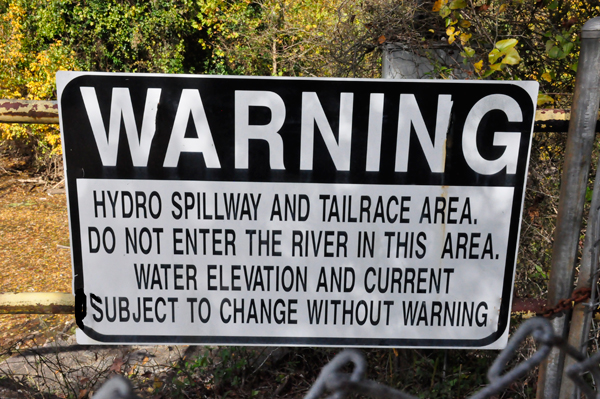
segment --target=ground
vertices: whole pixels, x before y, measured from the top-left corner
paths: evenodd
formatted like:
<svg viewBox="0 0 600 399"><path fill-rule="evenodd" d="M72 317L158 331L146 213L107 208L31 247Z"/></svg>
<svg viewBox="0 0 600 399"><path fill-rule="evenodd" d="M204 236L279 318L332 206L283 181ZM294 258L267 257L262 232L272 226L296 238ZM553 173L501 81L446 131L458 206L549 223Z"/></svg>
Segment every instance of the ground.
<svg viewBox="0 0 600 399"><path fill-rule="evenodd" d="M133 383L137 394L145 398L200 398L211 397L255 398L301 398L309 391L320 370L340 350L321 348L265 348L223 347L215 348L176 346L144 347L120 346L78 346L74 341L74 315L0 315L0 398L90 398L107 378L116 374L124 375ZM0 292L71 292L72 277L67 209L63 183L59 181L48 182L0 157L0 265L2 273ZM368 376L384 384L432 399L460 397L473 393L486 383L483 378L495 355L491 352L471 351L420 351L381 349L365 351L369 365ZM534 372L513 384L501 398L529 398L535 395ZM518 359L530 356L533 346L530 342L519 351Z"/></svg>
<svg viewBox="0 0 600 399"><path fill-rule="evenodd" d="M281 348L229 349L182 346L82 346L75 343L75 315L0 315L0 398L72 398L83 399L91 397L108 378L117 374L127 377L133 384L137 394L144 398L227 396L232 397L302 397L310 387L305 377L310 375L313 380L320 369L312 367L309 372L296 370L282 374L281 364L313 363L304 359L302 351L294 352ZM2 273L0 280L0 293L17 292L71 292L72 276L67 208L64 182L43 180L17 161L0 155L0 266ZM249 367L253 370L250 376L244 375Z"/></svg>
<svg viewBox="0 0 600 399"><path fill-rule="evenodd" d="M46 182L14 168L7 159L1 159L0 164L0 240L0 267L2 271L0 282L0 292L71 292L72 275L69 246L68 217L63 182ZM42 316L22 315L0 315L0 345L4 346L12 342L20 340L28 341L35 336L40 344L55 332L71 329L75 316L67 315L46 315Z"/></svg>

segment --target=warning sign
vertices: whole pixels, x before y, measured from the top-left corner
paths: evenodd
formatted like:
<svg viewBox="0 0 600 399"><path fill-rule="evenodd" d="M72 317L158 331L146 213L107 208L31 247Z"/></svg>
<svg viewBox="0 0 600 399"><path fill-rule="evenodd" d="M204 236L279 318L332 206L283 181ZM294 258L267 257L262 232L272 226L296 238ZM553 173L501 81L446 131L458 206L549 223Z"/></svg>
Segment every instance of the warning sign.
<svg viewBox="0 0 600 399"><path fill-rule="evenodd" d="M79 342L138 343L502 348L506 343L519 228L537 92L537 82L398 81L334 79L298 79L59 72L57 76L60 115L67 179Z"/></svg>

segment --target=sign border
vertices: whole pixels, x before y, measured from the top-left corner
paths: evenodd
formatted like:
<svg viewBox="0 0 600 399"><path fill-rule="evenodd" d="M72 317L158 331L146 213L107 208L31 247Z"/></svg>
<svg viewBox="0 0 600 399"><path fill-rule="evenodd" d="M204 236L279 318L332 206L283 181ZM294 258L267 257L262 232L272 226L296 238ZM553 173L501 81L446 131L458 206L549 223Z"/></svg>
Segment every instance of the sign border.
<svg viewBox="0 0 600 399"><path fill-rule="evenodd" d="M475 340L449 339L364 338L298 337L212 336L195 335L189 336L155 335L106 335L84 325L82 321L86 313L86 296L83 285L83 264L78 204L76 200L78 196L76 183L77 178L67 167L67 149L64 145L63 156L65 168L71 247L71 258L73 269L73 289L76 299L76 318L78 326L90 340L116 344L128 343L161 344L195 344L301 346L337 346L435 348L496 348L495 344L507 340L518 251L518 246L531 150L533 131L533 119L528 140L527 154L522 185L518 184L514 186L515 192L511 208L511 215L501 301L498 320L497 331L484 338ZM65 144L64 130L62 94L68 85L81 76L95 76L167 78L246 80L294 81L373 82L387 82L398 84L399 80L387 79L304 78L195 75L141 74L88 72L58 72L57 77L57 85L61 138ZM533 115L535 115L537 88L529 82L509 81L468 81L402 80L401 83L435 84L474 84L503 85L510 84L520 87L529 94L533 105ZM114 179L131 179L128 177L114 177Z"/></svg>

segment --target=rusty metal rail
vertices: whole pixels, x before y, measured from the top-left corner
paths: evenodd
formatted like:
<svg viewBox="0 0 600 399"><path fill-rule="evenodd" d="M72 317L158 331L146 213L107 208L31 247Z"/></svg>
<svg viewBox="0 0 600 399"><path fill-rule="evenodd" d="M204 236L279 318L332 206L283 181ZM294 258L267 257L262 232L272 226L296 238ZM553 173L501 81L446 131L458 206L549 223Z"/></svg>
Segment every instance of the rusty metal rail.
<svg viewBox="0 0 600 399"><path fill-rule="evenodd" d="M74 314L75 306L74 295L67 293L51 293L33 292L31 293L4 293L0 294L0 314Z"/></svg>
<svg viewBox="0 0 600 399"><path fill-rule="evenodd" d="M0 123L26 123L59 124L58 105L56 101L40 101L0 99ZM570 110L556 109L540 109L536 112L534 132L567 132L571 113ZM596 132L600 132L600 120L596 126Z"/></svg>
<svg viewBox="0 0 600 399"><path fill-rule="evenodd" d="M6 293L0 295L0 314L43 314L74 313L74 298L71 294L57 293ZM58 105L56 101L39 101L0 99L0 123L26 123L59 124ZM534 132L567 132L571 114L569 110L555 109L539 109L536 113ZM512 313L528 314L532 315L544 311L545 300L514 298ZM596 123L596 132L600 132L600 122Z"/></svg>
<svg viewBox="0 0 600 399"><path fill-rule="evenodd" d="M56 101L36 101L22 100L0 99L0 122L7 123L28 123L55 124L59 123L58 109L58 105Z"/></svg>
<svg viewBox="0 0 600 399"><path fill-rule="evenodd" d="M536 112L534 127L534 132L542 133L543 132L568 132L569 123L571 116L571 111L562 109L538 109ZM600 121L597 121L596 126L596 132L600 132Z"/></svg>
<svg viewBox="0 0 600 399"><path fill-rule="evenodd" d="M34 293L0 293L0 314L74 314L75 305L74 296L69 293L47 293L38 292ZM542 299L524 298L513 298L512 313L527 318L542 314L546 311L546 300Z"/></svg>

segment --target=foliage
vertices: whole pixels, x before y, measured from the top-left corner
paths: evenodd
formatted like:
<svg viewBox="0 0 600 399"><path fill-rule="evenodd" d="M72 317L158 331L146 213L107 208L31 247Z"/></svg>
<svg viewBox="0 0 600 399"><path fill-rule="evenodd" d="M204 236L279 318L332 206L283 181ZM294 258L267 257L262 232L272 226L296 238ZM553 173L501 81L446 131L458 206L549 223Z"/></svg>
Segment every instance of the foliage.
<svg viewBox="0 0 600 399"><path fill-rule="evenodd" d="M0 17L0 97L5 98L10 98L34 100L44 100L56 98L54 76L56 69L76 69L75 54L59 40L52 43L40 43L35 41L35 26L31 23L29 14L31 10L27 3L23 1L15 1L8 4L0 4L0 8L3 12ZM37 125L1 124L0 129L0 139L27 147L32 151L37 153L37 157L43 157L44 153L53 150L60 152L59 133L58 126L52 125Z"/></svg>
<svg viewBox="0 0 600 399"><path fill-rule="evenodd" d="M196 27L206 33L207 38L203 43L204 48L212 51L207 71L215 73L225 73L255 75L290 76L328 76L344 74L339 68L340 64L331 62L332 48L340 49L333 44L339 36L340 21L349 21L354 28L353 34L365 27L357 16L359 10L358 6L338 0L313 0L309 1L291 0L261 0L255 1L199 0Z"/></svg>
<svg viewBox="0 0 600 399"><path fill-rule="evenodd" d="M5 98L55 99L54 72L59 69L74 69L130 72L207 73L286 76L334 76L379 77L382 51L390 42L425 56L437 48L457 49L468 73L481 78L535 79L541 83L540 104L567 105L575 75L580 44L578 33L586 20L600 14L600 1L516 0L370 0L351 2L340 0L191 0L118 1L92 0L84 2L73 0L0 0L0 95ZM57 126L5 125L0 128L1 139L10 141L13 147L26 147L36 158L52 152L61 153ZM438 64L432 76L445 78L453 76L453 70Z"/></svg>
<svg viewBox="0 0 600 399"><path fill-rule="evenodd" d="M55 74L57 70L84 70L179 73L195 71L202 62L203 52L198 50L200 34L192 27L190 2L186 0L124 1L93 0L82 2L71 0L0 0L0 98L36 100L56 99ZM54 125L37 125L1 124L0 129L0 139L5 149L28 156L43 167L43 159L61 154L59 129Z"/></svg>
<svg viewBox="0 0 600 399"><path fill-rule="evenodd" d="M437 0L431 9L444 19L449 44L454 44L459 47L466 63L471 65L474 71L482 77L494 76L503 79L531 79L540 81L542 93L572 93L580 46L580 38L578 34L586 21L600 14L600 2L596 0L588 1L574 1L540 0L535 1L509 0L484 1L480 0ZM545 95L540 97L540 105L554 102L555 97Z"/></svg>
<svg viewBox="0 0 600 399"><path fill-rule="evenodd" d="M192 72L197 69L198 55L193 42L199 40L189 22L192 16L189 0L117 1L93 0L82 2L71 0L53 0L48 10L40 15L43 25L56 27L41 33L45 37L52 40L62 37L69 46L75 50L83 70L134 72L154 72L173 73Z"/></svg>
<svg viewBox="0 0 600 399"><path fill-rule="evenodd" d="M539 81L541 85L540 105L556 102L555 107L568 107L573 87L580 47L579 33L585 21L600 15L600 1L516 0L407 0L400 2L388 0L368 0L357 5L366 34L345 33L345 37L354 41L354 46L364 49L376 47L379 52L391 45L406 50L423 57L431 58L432 51L441 49L457 61L464 63L463 72L475 78L496 79L530 79ZM444 78L453 77L453 70L439 64L431 76Z"/></svg>
<svg viewBox="0 0 600 399"><path fill-rule="evenodd" d="M247 370L251 367L251 363L256 359L256 353L244 347L223 347L212 350L207 347L204 352L198 355L195 359L187 361L183 364L177 367L177 371L173 379L173 384L180 392L194 388L198 385L207 390L211 390L217 393L231 389L239 388L245 380ZM198 384L198 374L203 374L202 384Z"/></svg>
<svg viewBox="0 0 600 399"><path fill-rule="evenodd" d="M563 133L534 134L532 146L524 210L522 218L517 268L515 279L515 296L523 298L545 298L546 294L551 263L553 241L560 190L560 180L566 144L567 135Z"/></svg>
<svg viewBox="0 0 600 399"><path fill-rule="evenodd" d="M432 8L432 12L437 12L444 20L448 45L456 44L462 50L461 55L466 62L471 61L473 70L481 77L488 77L494 73L503 71L509 75L511 71L507 67L519 64L521 58L516 46L519 40L511 37L500 40L497 33L492 37L492 32L498 32L498 26L510 26L509 22L505 20L509 11L507 2L468 2L464 0L436 0Z"/></svg>
<svg viewBox="0 0 600 399"><path fill-rule="evenodd" d="M381 51L391 42L423 53L440 45L458 51L474 77L490 79L538 79L545 94L540 97L542 104L568 105L568 94L572 91L580 45L579 31L586 20L599 14L598 1L518 0L366 0L358 3L339 0L156 0L150 1L0 0L0 95L5 98L55 99L54 74L57 69L144 72L245 74L249 75L378 77ZM152 382L154 391L174 393L186 397L191 390L226 395L231 389L251 397L286 395L294 386L302 391L332 355L327 350L306 348L290 350L280 357L260 357L239 348L218 348L174 368L169 387ZM519 256L515 291L518 296L544 297L549 269L561 163L564 152L564 135L535 136ZM488 368L491 356L477 352L407 351L377 350L369 351L373 379L432 398L467 395L482 384L480 370ZM52 292L66 284L64 262L51 262L54 267L25 260L30 256L21 250L18 255L7 255L5 291L31 287L37 291L50 283ZM33 158L60 152L57 127L45 125L0 125L1 141L28 148ZM33 237L52 238L52 234L32 234L30 223L49 211L37 201L13 200L5 207L18 210L26 220L16 217L4 238L11 241L4 247L19 249ZM44 271L45 281L40 281L40 273L23 274L14 266L22 263ZM533 386L522 383L512 397L530 397ZM35 243L27 248L55 256L67 256ZM439 77L450 77L453 71L439 66Z"/></svg>
<svg viewBox="0 0 600 399"><path fill-rule="evenodd" d="M470 396L487 384L485 374L480 371L488 370L498 353L487 351L433 350L373 350L368 353L368 363L372 366L368 374L374 376L382 383L403 391L412 393L421 398L458 398ZM518 381L515 386L522 382Z"/></svg>
<svg viewBox="0 0 600 399"><path fill-rule="evenodd" d="M180 362L155 364L155 356L148 354L140 356L140 352L153 349L139 347L85 348L78 352L76 347L45 346L53 350L26 351L32 346L41 345L55 337L64 339L62 332L72 333L73 316L57 316L5 315L0 318L5 333L0 342L0 358L25 351L29 375L5 374L6 367L0 371L0 391L6 395L10 383L19 382L8 392L14 392L15 397L91 397L98 388L95 382L104 383L109 375L120 374L131 380L139 396L146 398L201 398L205 397L274 398L294 398L304 396L313 384L322 368L340 350L331 348L217 347L206 348L171 346L162 349L173 354L185 350L185 358ZM3 291L70 291L70 268L65 195L47 195L47 187L37 186L29 180L17 181L18 174L6 174L1 178L0 217L3 234L0 238L0 246L4 270ZM485 372L497 355L495 351L365 349L368 362L367 378L425 398L438 399L466 397L486 385ZM529 374L513 384L500 398L534 398L535 374ZM560 141L549 140L536 143L542 150L540 156L560 148ZM515 363L529 357L536 347L531 340L515 356ZM0 164L3 169L10 169L10 165ZM545 202L539 211L547 209ZM135 356L130 352L137 349Z"/></svg>

